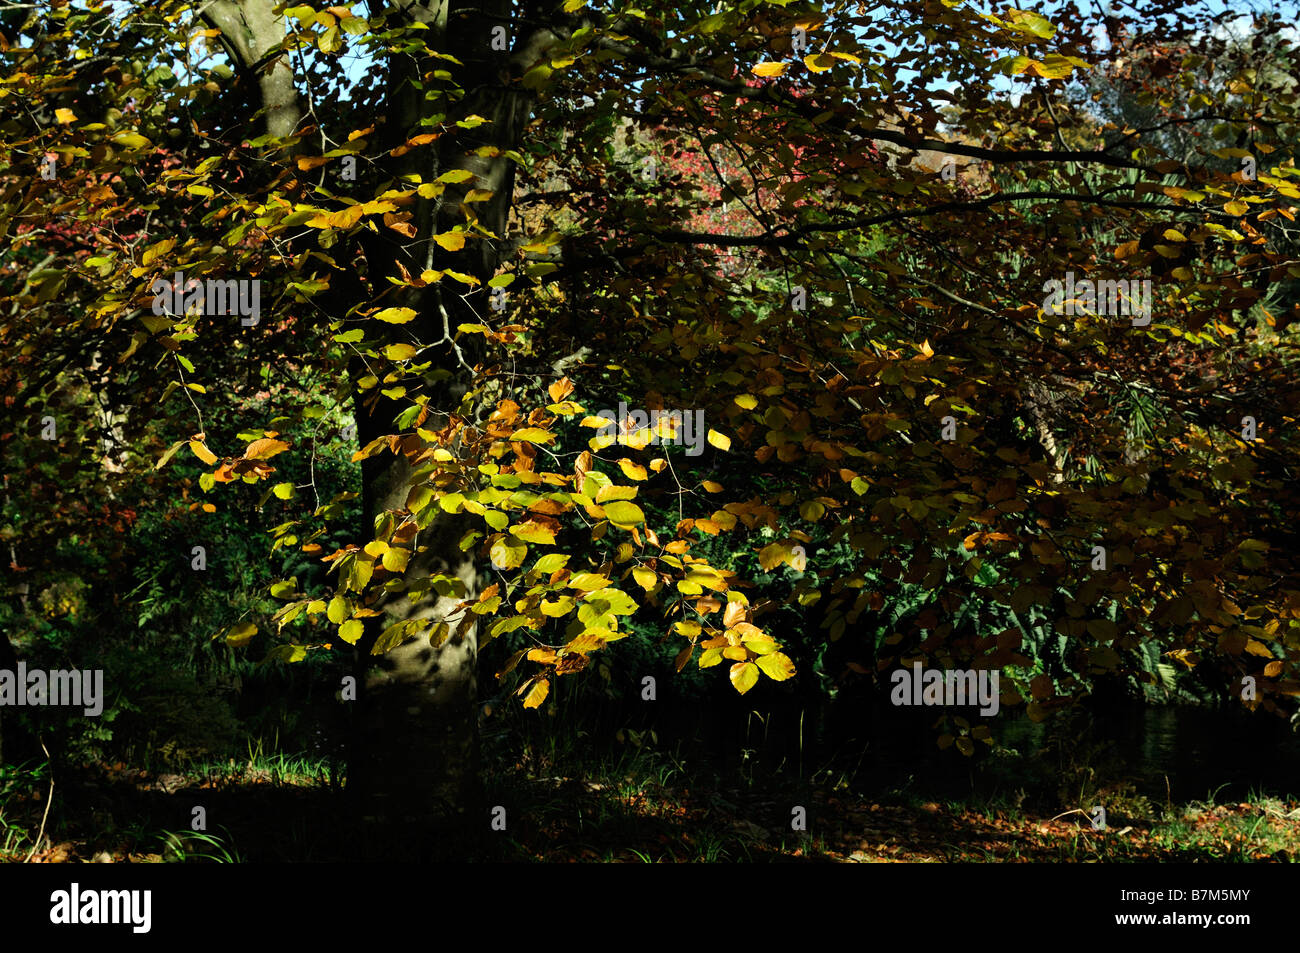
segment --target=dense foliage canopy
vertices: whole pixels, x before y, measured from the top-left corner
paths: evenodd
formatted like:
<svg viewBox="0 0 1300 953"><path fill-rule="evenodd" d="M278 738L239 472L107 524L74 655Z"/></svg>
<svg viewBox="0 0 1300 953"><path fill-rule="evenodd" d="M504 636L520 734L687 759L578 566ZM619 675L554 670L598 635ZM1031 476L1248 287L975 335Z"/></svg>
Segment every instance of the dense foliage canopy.
<svg viewBox="0 0 1300 953"><path fill-rule="evenodd" d="M472 767L478 651L497 638L514 648L496 671L527 707L544 706L556 683L617 655L635 620L671 639L677 667L711 668L741 693L763 692L809 668L824 646L868 630L871 644L836 675L882 683L898 665L1000 670L1003 707L1041 719L1110 678L1158 684L1195 669L1234 701L1282 713L1300 689L1296 409L1296 57L1282 11L1247 17L1158 0L1095 16L1083 6L986 10L963 0L694 3L552 0L291 5L264 0L0 6L0 321L6 609L17 650L35 652L51 630L20 619L135 613L115 652L181 636L284 662L342 653L378 714L365 747L374 778L455 799ZM160 630L140 608L148 579L174 594L201 565L232 566L245 551L259 578L227 578L174 601ZM956 717L939 740L969 755L989 729ZM88 667L111 648L86 633L54 646ZM220 631L193 631L185 617L216 590ZM141 533L170 547L142 576ZM620 406L644 415L613 434Z"/></svg>

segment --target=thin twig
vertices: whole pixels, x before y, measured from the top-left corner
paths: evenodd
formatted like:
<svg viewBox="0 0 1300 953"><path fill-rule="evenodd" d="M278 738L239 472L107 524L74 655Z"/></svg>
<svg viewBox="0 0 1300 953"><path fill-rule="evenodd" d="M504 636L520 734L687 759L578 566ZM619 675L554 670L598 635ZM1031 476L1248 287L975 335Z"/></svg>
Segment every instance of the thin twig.
<svg viewBox="0 0 1300 953"><path fill-rule="evenodd" d="M51 757L42 739L38 739L50 765L51 776L50 783L50 788L38 834L31 851L24 862L30 862L40 845L43 838L49 811L52 803L54 787L54 771Z"/></svg>

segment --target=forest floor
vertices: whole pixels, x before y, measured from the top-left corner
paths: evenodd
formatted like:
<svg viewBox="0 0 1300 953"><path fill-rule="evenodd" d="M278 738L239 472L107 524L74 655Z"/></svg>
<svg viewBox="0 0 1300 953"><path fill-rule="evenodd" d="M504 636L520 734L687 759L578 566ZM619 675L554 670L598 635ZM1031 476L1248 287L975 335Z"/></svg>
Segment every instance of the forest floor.
<svg viewBox="0 0 1300 953"><path fill-rule="evenodd" d="M529 771L489 780L488 798L507 806L507 830L486 838L482 860L529 862L1131 862L1174 861L1285 862L1300 856L1300 802L1259 796L1244 802L1167 804L1139 819L1111 810L1106 829L1097 829L1082 810L1053 815L1007 802L965 803L886 793L871 795L805 788L803 794L773 794L781 785L723 785L694 782L683 774L661 781L638 772L570 777ZM323 773L281 763L155 775L120 764L87 766L55 786L48 816L49 780L38 773L0 769L0 862L348 861L338 835L340 800ZM206 833L191 830L195 807L203 807ZM807 831L793 829L802 815Z"/></svg>

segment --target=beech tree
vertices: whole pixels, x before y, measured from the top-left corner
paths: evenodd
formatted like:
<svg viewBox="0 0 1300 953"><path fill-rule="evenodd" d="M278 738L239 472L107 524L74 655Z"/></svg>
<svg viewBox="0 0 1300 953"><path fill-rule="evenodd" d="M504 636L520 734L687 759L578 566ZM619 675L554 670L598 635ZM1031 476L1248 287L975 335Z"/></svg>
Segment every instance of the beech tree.
<svg viewBox="0 0 1300 953"><path fill-rule="evenodd" d="M1002 671L1002 707L1040 719L1086 694L1098 677L1133 674L1132 652L1149 645L1186 666L1213 666L1234 700L1280 713L1295 693L1300 601L1294 557L1296 385L1291 310L1269 292L1295 276L1295 56L1280 39L1267 72L1238 56L1194 5L1143 2L1098 17L1085 5L986 13L962 0L607 4L570 0L438 0L329 6L250 0L134 4L52 2L0 10L0 158L5 360L3 445L12 586L62 520L86 520L43 480L22 483L30 457L108 441L110 461L78 459L65 475L100 492L166 476L178 453L202 461L195 505L217 509L228 494L260 493L272 550L295 549L329 567L329 584L276 580L280 611L215 634L235 647L270 638L270 657L291 663L317 651L351 653L363 722L348 775L364 816L401 827L415 844L447 824L488 827L475 764L478 678L514 679L522 706L544 706L553 683L616 651L630 615L646 612L681 646L676 666L718 667L743 694L795 673L785 634L764 624L776 601L716 553L756 550L761 567L804 569L788 598L833 641L913 586L929 592L859 678L918 662ZM354 440L363 493L330 499L275 477L288 454L313 461L339 432ZM1087 92L1099 76L1133 77L1139 50L1171 58L1140 95L1160 115L1146 127L1109 124ZM39 408L83 401L92 387L105 412L73 423L69 443L41 448ZM481 645L520 629L533 640L499 672L477 671ZM955 718L938 738L969 756L990 730ZM209 434L203 412L245 401L244 431ZM1022 644L1047 632L1060 648L1036 663ZM310 380L311 402L274 396ZM1256 29L1277 41L1282 20L1262 18ZM321 542L342 527L352 540L339 548ZM851 562L817 560L847 545ZM607 426L622 404L633 422Z"/></svg>

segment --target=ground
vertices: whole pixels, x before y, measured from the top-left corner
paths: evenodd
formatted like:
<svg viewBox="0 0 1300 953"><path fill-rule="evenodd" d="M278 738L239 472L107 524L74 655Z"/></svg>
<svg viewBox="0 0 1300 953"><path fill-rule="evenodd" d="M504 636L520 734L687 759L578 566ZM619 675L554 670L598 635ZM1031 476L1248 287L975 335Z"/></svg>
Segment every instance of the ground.
<svg viewBox="0 0 1300 953"><path fill-rule="evenodd" d="M520 769L489 784L488 800L506 806L506 831L486 833L478 846L482 859L563 862L600 861L653 862L716 861L859 862L878 863L968 861L1290 861L1300 846L1300 802L1257 796L1245 802L1165 804L1145 820L1111 816L1106 830L1097 830L1081 810L1054 815L1020 808L1010 801L942 802L894 792L871 795L803 786L804 794L772 794L781 784L702 784L661 764L657 777L648 776L642 759L630 770L575 777ZM0 860L41 862L292 861L345 860L338 822L340 803L324 769L284 759L207 767L182 773L153 774L123 765L89 765L72 772L55 788L48 818L49 777L5 768L0 789ZM793 797L805 801L808 833L791 830ZM196 804L204 807L209 830L195 833L188 823ZM44 817L45 837L35 844Z"/></svg>

